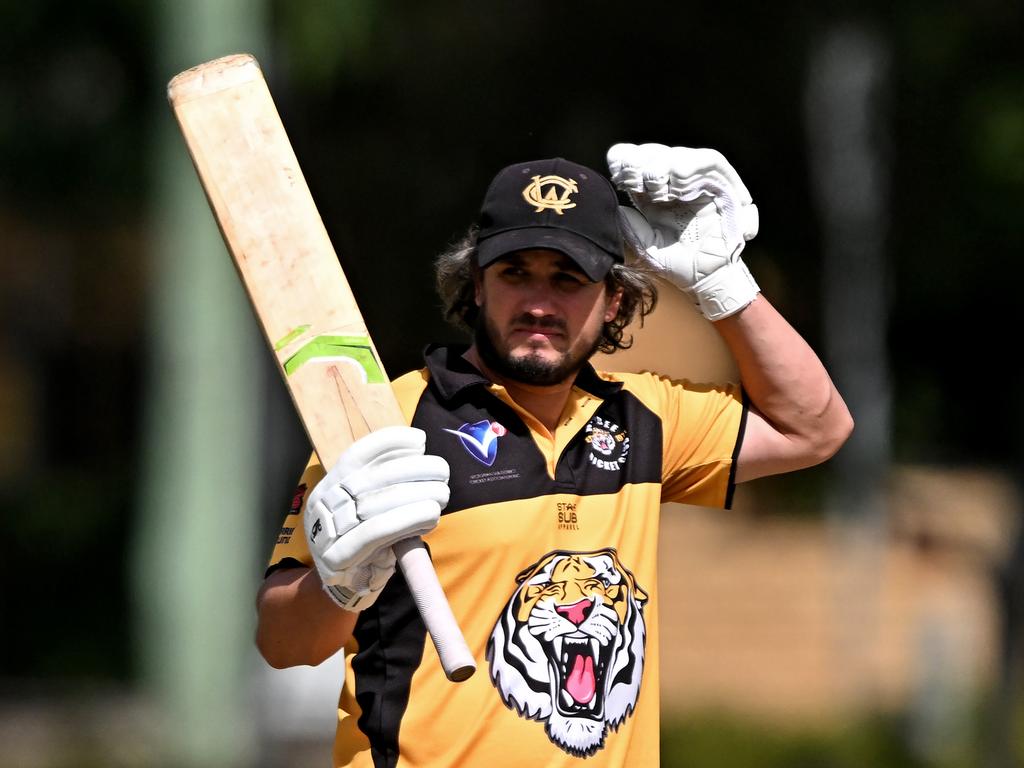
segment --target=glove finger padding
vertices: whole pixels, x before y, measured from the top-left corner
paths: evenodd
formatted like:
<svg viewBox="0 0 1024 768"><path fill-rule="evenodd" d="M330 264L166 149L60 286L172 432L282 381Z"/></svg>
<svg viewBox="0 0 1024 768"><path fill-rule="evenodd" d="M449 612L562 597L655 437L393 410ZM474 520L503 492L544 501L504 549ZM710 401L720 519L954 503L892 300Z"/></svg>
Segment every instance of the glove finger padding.
<svg viewBox="0 0 1024 768"><path fill-rule="evenodd" d="M433 500L422 500L389 510L387 514L378 515L361 523L346 534L338 538L322 555L323 564L332 572L362 566L380 547L389 547L401 540L426 534L436 526L440 516L441 506Z"/></svg>
<svg viewBox="0 0 1024 768"><path fill-rule="evenodd" d="M403 456L369 466L362 471L354 472L340 480L339 485L357 500L366 494L401 482L432 481L448 482L449 476L449 468L447 463L442 457L431 455Z"/></svg>
<svg viewBox="0 0 1024 768"><path fill-rule="evenodd" d="M390 577L396 572L397 558L391 546L381 548L365 565L369 566L362 571L368 574L366 590L378 592L383 589Z"/></svg>
<svg viewBox="0 0 1024 768"><path fill-rule="evenodd" d="M670 200L669 185L671 178L671 167L669 155L659 150L666 149L660 145L644 145L640 150L640 175L643 181L642 190L636 190L637 195L642 192L652 200L657 202Z"/></svg>
<svg viewBox="0 0 1024 768"><path fill-rule="evenodd" d="M357 505L358 520L361 523L379 515L386 514L391 510L421 500L433 501L441 508L445 507L449 499L449 485L441 481L417 481L415 482L396 484L359 498Z"/></svg>
<svg viewBox="0 0 1024 768"><path fill-rule="evenodd" d="M686 186L690 181L706 176L717 177L722 180L722 187L730 189L731 194L739 205L745 205L753 202L750 194L738 174L722 154L715 150L706 148L694 149L682 147L674 147L669 150L671 174L670 189Z"/></svg>
<svg viewBox="0 0 1024 768"><path fill-rule="evenodd" d="M394 557L389 548L399 540L427 533L437 525L441 510L449 500L449 467L442 457L425 455L425 432L408 427L389 427L370 434L352 444L309 495L304 514L304 525L311 554L325 588L338 605L351 610L362 610L373 602L394 569Z"/></svg>
<svg viewBox="0 0 1024 768"><path fill-rule="evenodd" d="M651 261L662 269L666 278L692 296L707 318L717 320L739 311L753 300L759 289L739 257L746 243L757 234L759 223L757 210L747 189L733 167L715 150L648 144L638 145L622 143L611 146L607 156L612 181L619 188L626 191L645 220L646 225L629 213L625 216Z"/></svg>
<svg viewBox="0 0 1024 768"><path fill-rule="evenodd" d="M616 187L628 192L642 192L644 188L643 175L639 165L636 161L639 154L639 148L636 144L620 143L611 147L607 154L607 161L609 168L611 180Z"/></svg>
<svg viewBox="0 0 1024 768"><path fill-rule="evenodd" d="M326 475L336 480L366 468L404 456L424 455L426 436L424 430L403 426L392 426L376 430L353 442Z"/></svg>
<svg viewBox="0 0 1024 768"><path fill-rule="evenodd" d="M736 248L742 249L744 243L757 235L759 221L756 206L751 202L737 204L739 199L734 188L722 173L716 170L710 172L679 187L676 193L681 200L698 200L702 197L714 202L716 208L723 218L723 237Z"/></svg>
<svg viewBox="0 0 1024 768"><path fill-rule="evenodd" d="M360 567L352 568L342 572L334 571L327 572L327 576L322 576L325 584L348 587L355 593L364 593L369 590L380 590L385 586L387 581L394 572L397 565L397 558L391 546L385 546L371 552Z"/></svg>
<svg viewBox="0 0 1024 768"><path fill-rule="evenodd" d="M364 610L373 604L395 571L396 565L396 556L389 546L380 549L369 558L364 567L350 569L341 573L329 573L323 583L323 589L337 605L348 610Z"/></svg>
<svg viewBox="0 0 1024 768"><path fill-rule="evenodd" d="M395 483L363 494L353 500L341 487L333 489L313 506L307 508L307 516L312 520L320 519L322 533L311 529L310 548L322 554L331 546L334 540L345 535L370 518L387 513L396 508L421 500L430 500L442 508L447 505L450 493L449 485L443 480L418 480L405 483ZM331 506L326 500L331 496L336 496L340 501ZM336 567L346 566L343 562Z"/></svg>
<svg viewBox="0 0 1024 768"><path fill-rule="evenodd" d="M381 547L363 566L329 574L324 584L324 590L336 604L348 610L365 610L375 603L394 573L396 561L394 553L390 547Z"/></svg>

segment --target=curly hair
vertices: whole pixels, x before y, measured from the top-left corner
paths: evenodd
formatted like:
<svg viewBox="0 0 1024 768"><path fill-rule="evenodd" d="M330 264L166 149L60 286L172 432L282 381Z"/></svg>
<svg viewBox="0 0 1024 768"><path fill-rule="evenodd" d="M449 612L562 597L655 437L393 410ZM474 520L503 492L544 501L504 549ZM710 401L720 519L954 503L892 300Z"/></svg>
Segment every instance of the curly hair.
<svg viewBox="0 0 1024 768"><path fill-rule="evenodd" d="M625 330L639 312L640 323L655 308L657 301L657 289L653 277L656 273L639 255L641 248L625 219L620 219L620 227L626 263L613 265L605 279L606 289L610 292L622 288L622 296L616 317L604 324L597 348L600 352L611 353L619 349L628 349L632 344L632 336L625 337ZM475 302L475 278L480 269L475 260L478 228L473 224L466 233L435 259L435 285L442 302L443 317L458 329L472 333L479 316L479 309Z"/></svg>

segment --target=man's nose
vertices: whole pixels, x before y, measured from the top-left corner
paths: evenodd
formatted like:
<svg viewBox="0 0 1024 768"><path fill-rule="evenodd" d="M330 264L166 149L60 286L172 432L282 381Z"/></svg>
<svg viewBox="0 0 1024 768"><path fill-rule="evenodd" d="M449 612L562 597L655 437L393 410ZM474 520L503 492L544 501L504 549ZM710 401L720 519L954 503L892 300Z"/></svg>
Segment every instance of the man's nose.
<svg viewBox="0 0 1024 768"><path fill-rule="evenodd" d="M548 285L539 281L530 287L532 289L524 304L526 310L531 316L540 317L555 314L555 303L553 299L553 293Z"/></svg>

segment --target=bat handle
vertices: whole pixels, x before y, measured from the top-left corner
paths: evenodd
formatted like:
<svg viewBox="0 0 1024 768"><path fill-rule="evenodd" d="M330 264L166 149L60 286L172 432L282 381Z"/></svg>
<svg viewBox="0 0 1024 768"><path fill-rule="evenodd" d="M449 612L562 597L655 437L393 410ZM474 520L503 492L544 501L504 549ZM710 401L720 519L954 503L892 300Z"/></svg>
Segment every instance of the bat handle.
<svg viewBox="0 0 1024 768"><path fill-rule="evenodd" d="M394 544L394 550L415 602L432 640L447 678L453 682L461 682L472 676L476 670L476 663L461 632L438 580L428 553L421 538L415 537Z"/></svg>

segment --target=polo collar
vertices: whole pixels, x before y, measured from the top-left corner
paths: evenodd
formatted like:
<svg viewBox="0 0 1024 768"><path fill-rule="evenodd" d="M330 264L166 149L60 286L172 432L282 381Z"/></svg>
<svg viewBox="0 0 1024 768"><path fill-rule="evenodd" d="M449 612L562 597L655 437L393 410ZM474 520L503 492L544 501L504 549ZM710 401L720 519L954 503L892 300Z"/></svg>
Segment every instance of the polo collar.
<svg viewBox="0 0 1024 768"><path fill-rule="evenodd" d="M424 359L432 381L438 392L444 400L451 400L468 388L478 386L487 387L492 383L463 357L469 345L446 345L432 344L424 350ZM601 399L606 399L616 394L623 386L622 382L612 382L601 378L591 364L588 363L579 371L573 385Z"/></svg>

